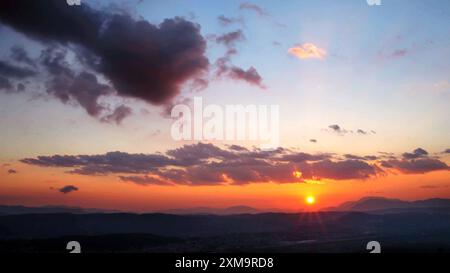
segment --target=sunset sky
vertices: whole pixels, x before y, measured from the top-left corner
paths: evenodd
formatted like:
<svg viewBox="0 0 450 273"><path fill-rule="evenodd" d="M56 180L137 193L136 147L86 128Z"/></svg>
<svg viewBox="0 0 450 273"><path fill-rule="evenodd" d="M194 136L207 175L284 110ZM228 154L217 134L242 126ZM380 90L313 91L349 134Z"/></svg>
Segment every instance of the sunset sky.
<svg viewBox="0 0 450 273"><path fill-rule="evenodd" d="M248 206L289 211L324 208L368 196L379 196L409 200L450 197L450 2L445 0L382 0L382 6L369 6L365 0L243 1L171 0L81 1L81 6L68 6L64 0L34 1L2 0L0 6L0 203L33 206L58 205L145 212L174 208ZM172 106L181 103L192 105L193 97L202 97L204 105L278 105L280 110L280 148L270 151L261 150L258 141L175 141L169 132L174 121L169 115ZM305 204L305 196L315 196L316 202L312 207Z"/></svg>

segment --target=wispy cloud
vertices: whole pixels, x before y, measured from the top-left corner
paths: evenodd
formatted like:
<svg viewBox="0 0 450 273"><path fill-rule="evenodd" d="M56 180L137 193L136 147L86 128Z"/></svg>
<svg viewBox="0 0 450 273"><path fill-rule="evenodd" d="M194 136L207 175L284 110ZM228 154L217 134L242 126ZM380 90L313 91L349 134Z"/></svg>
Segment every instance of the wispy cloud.
<svg viewBox="0 0 450 273"><path fill-rule="evenodd" d="M248 2L244 2L246 3L242 3L239 7L239 9L244 10L248 10L252 11L261 16L269 16L269 13L259 6L255 4Z"/></svg>

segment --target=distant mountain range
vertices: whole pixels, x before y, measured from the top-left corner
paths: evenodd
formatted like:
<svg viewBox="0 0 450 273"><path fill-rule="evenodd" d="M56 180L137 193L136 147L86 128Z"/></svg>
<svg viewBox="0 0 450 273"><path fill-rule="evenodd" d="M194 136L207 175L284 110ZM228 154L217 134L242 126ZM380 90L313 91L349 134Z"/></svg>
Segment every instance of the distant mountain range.
<svg viewBox="0 0 450 273"><path fill-rule="evenodd" d="M108 210L89 208L70 207L60 206L50 206L34 207L18 206L0 205L0 215L10 215L33 214L41 214L64 213L78 214L101 213L115 213L120 212L115 210Z"/></svg>
<svg viewBox="0 0 450 273"><path fill-rule="evenodd" d="M450 210L450 199L444 199L438 198L414 201L406 201L398 199L392 199L381 197L365 197L359 200L346 202L338 206L321 209L321 211L352 212L390 213L406 212L410 211L419 212L426 212L431 210L435 211L439 209L444 210ZM241 205L224 208L199 207L161 210L149 212L150 213L156 213L178 215L229 215L250 214L273 213L282 213L284 212L276 209L257 209L252 207ZM0 215L42 214L68 213L71 214L116 213L124 213L123 211L88 208L57 206L29 207L23 206L16 206L0 205Z"/></svg>
<svg viewBox="0 0 450 273"><path fill-rule="evenodd" d="M57 206L30 207L22 206L16 206L0 205L0 215L10 215L33 214L46 214L63 213L80 214L103 213L119 213L123 211L88 208ZM280 211L275 209L271 210L260 210L247 206L238 205L226 208L217 208L201 207L177 209L172 209L156 211L152 213L157 213L181 215L224 215L247 214L255 214L267 212L276 212Z"/></svg>
<svg viewBox="0 0 450 273"><path fill-rule="evenodd" d="M267 210L262 211L248 206L233 206L226 208L216 208L202 207L182 209L173 209L162 211L160 212L163 213L181 215L209 215L207 214L216 215L222 215L245 214L256 214L266 212Z"/></svg>
<svg viewBox="0 0 450 273"><path fill-rule="evenodd" d="M397 199L392 199L381 197L366 197L359 200L346 202L336 207L330 207L321 210L324 211L341 211L364 212L395 212L412 210L416 211L425 211L428 209L450 209L450 199L443 199L437 198L424 200L414 201L405 201Z"/></svg>

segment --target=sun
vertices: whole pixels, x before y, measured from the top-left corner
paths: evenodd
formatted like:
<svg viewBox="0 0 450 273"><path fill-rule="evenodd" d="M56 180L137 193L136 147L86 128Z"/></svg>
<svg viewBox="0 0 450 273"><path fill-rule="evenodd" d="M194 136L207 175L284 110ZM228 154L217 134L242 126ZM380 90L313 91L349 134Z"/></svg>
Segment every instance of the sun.
<svg viewBox="0 0 450 273"><path fill-rule="evenodd" d="M313 196L307 196L305 200L308 205L313 205L316 201L315 197Z"/></svg>

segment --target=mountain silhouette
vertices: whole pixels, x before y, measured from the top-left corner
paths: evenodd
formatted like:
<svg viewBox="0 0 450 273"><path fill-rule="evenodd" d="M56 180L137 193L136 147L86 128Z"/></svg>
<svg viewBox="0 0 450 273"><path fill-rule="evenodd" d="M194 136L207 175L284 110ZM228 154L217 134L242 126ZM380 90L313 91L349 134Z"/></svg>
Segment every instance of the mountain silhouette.
<svg viewBox="0 0 450 273"><path fill-rule="evenodd" d="M438 198L415 201L405 201L398 199L392 199L381 197L365 197L359 200L346 202L336 207L330 207L321 210L324 211L357 211L361 212L382 211L398 211L413 210L417 211L421 209L437 209L450 209L450 199L442 199Z"/></svg>

